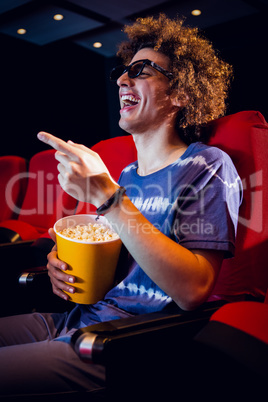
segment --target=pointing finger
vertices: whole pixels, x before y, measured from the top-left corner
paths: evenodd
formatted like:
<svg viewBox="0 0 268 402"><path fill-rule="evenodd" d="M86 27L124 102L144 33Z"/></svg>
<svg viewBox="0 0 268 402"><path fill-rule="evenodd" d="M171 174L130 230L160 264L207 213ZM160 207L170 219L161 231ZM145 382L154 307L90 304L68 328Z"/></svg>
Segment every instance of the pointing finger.
<svg viewBox="0 0 268 402"><path fill-rule="evenodd" d="M73 156L77 156L77 153L75 149L72 145L67 143L61 139L58 138L48 133L44 132L39 132L37 135L38 139L43 142L49 145L56 150L60 151L71 157Z"/></svg>

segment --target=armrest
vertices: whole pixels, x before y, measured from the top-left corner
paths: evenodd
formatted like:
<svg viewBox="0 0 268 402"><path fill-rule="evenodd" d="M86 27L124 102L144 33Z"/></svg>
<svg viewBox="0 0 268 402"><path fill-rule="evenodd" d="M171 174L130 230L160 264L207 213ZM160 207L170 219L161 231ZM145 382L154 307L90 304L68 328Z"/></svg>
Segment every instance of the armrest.
<svg viewBox="0 0 268 402"><path fill-rule="evenodd" d="M146 345L146 349L155 346L154 341L164 337L171 337L171 342L175 341L174 336L179 330L179 339L192 337L208 322L211 315L221 306L227 302L223 301L205 303L202 307L194 311L186 312L176 308L172 311L151 313L132 317L104 322L93 325L77 330L72 337L71 342L75 351L81 359L87 362L105 365L110 359L113 348L117 348L121 344L125 348L126 344L130 345L136 342L140 343L146 338L150 337L151 346Z"/></svg>
<svg viewBox="0 0 268 402"><path fill-rule="evenodd" d="M21 241L21 239L20 235L16 232L8 228L2 227L0 227L0 243L3 244L10 243L14 243L18 241Z"/></svg>
<svg viewBox="0 0 268 402"><path fill-rule="evenodd" d="M30 286L34 284L34 285L43 284L46 279L47 281L48 273L46 266L41 266L39 267L31 268L26 271L24 271L19 275L18 280L19 285L24 286Z"/></svg>
<svg viewBox="0 0 268 402"><path fill-rule="evenodd" d="M34 240L18 240L18 241L11 243L13 242L7 243L0 243L0 252L2 252L2 250L13 250L12 252L17 249L19 249L23 247L28 247L34 243Z"/></svg>
<svg viewBox="0 0 268 402"><path fill-rule="evenodd" d="M51 285L45 266L47 263L47 255L54 243L51 239L44 238L33 241L19 241L15 243L0 244L1 278L2 288L0 295L0 316L7 315L25 313L35 310L50 311L54 311L54 303L58 306L60 302L57 301L58 297L54 296L52 292ZM19 277L26 271L30 271L29 275L25 274L23 279ZM23 281L30 286L21 286ZM61 310L64 308L63 303L61 303Z"/></svg>
<svg viewBox="0 0 268 402"><path fill-rule="evenodd" d="M129 393L139 399L140 395L146 395L151 398L154 394L156 400L162 392L165 399L168 392L172 400L179 388L180 396L183 389L187 389L186 380L191 377L191 365L193 353L193 337L208 322L210 317L224 302L210 302L195 311L184 312L175 307L174 311L166 311L95 324L85 328L77 330L72 337L71 342L76 353L84 362L99 364L105 367L106 379L106 387L112 395L118 396L119 389L121 396Z"/></svg>
<svg viewBox="0 0 268 402"><path fill-rule="evenodd" d="M40 266L38 267L30 268L21 272L16 281L17 289L15 294L20 296L19 306L15 308L15 314L26 312L36 311L43 312L51 311L55 312L61 312L70 311L74 307L74 303L64 300L53 294L52 287L46 266Z"/></svg>

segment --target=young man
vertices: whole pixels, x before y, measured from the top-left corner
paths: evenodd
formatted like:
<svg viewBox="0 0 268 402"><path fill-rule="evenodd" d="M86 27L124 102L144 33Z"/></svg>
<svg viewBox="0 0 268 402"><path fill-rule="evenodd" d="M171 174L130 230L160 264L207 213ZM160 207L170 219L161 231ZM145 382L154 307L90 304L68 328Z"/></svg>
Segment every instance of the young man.
<svg viewBox="0 0 268 402"><path fill-rule="evenodd" d="M113 70L111 78L118 82L120 102L120 127L133 136L138 153L138 161L128 167L122 172L119 183L115 183L99 156L87 148L69 141L65 142L47 133L39 133L38 138L56 149L56 158L59 162L59 182L65 191L83 201L89 202L102 210L108 220L118 231L121 239L129 254L125 277L99 302L93 305L78 305L68 314L37 314L2 319L0 323L0 358L2 364L0 394L24 394L58 392L71 392L77 390L95 390L103 385L103 372L97 367L88 365L80 361L73 351L69 343L71 335L78 328L98 322L154 311L160 311L174 301L182 310L192 310L207 300L212 293L223 258L233 256L236 229L241 193L241 182L229 157L220 150L202 144L202 126L224 113L226 95L231 74L231 68L218 58L208 41L200 37L196 29L185 28L181 20L171 21L162 15L157 19L149 18L137 20L132 26L126 28L130 41L121 45L119 54L126 64ZM58 259L56 245L48 257L48 269L54 293L63 298L67 297L64 291L75 292L75 278L63 272L67 265ZM25 357L30 364L25 367Z"/></svg>

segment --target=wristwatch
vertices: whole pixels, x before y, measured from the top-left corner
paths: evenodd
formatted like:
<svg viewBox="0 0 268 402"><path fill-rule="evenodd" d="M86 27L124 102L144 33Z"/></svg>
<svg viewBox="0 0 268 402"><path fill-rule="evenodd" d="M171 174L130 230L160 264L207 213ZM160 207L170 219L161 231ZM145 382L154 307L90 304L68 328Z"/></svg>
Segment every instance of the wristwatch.
<svg viewBox="0 0 268 402"><path fill-rule="evenodd" d="M96 220L98 220L100 215L104 215L113 207L117 206L124 194L125 194L126 190L123 186L120 186L112 196L104 203L98 208L96 210L97 215Z"/></svg>

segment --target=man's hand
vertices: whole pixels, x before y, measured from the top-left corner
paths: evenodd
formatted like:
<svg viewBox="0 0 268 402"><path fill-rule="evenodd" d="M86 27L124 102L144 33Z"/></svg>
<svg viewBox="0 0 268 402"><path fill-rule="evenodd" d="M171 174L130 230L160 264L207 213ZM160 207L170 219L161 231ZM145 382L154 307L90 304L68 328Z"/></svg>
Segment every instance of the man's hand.
<svg viewBox="0 0 268 402"><path fill-rule="evenodd" d="M75 288L68 283L75 283L75 277L71 275L67 275L67 274L61 271L67 270L67 264L57 258L57 248L56 243L52 250L48 255L48 263L47 265L48 273L52 285L53 293L67 301L69 297L64 291L71 293L75 293ZM49 233L52 239L56 242L56 236L54 231L51 227Z"/></svg>
<svg viewBox="0 0 268 402"><path fill-rule="evenodd" d="M56 151L55 158L59 161L58 168L59 172L58 179L61 186L64 190L73 197L81 201L91 203L98 207L112 195L117 190L118 186L111 176L105 165L97 153L82 145L76 144L71 141L66 142L48 133L40 132L38 135L38 139L54 148Z"/></svg>

